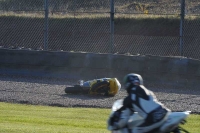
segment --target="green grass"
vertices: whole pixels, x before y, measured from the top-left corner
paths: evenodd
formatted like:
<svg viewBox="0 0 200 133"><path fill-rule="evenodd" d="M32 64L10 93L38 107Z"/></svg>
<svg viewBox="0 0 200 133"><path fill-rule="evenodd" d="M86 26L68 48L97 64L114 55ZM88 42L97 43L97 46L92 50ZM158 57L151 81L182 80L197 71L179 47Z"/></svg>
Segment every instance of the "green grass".
<svg viewBox="0 0 200 133"><path fill-rule="evenodd" d="M81 132L85 133L89 133L100 132L98 133L108 132L106 129L106 120L111 110L107 109L103 109L81 108L64 108L54 107L42 106L22 105L18 104L0 103L0 133L28 133L26 132L33 133L81 133Z"/></svg>
<svg viewBox="0 0 200 133"><path fill-rule="evenodd" d="M64 108L58 107L40 106L13 104L8 103L0 102L0 133L57 133L110 133L106 128L106 123L108 116L110 112L110 109L88 108ZM188 123L183 127L188 130L192 133L200 133L199 125L200 127L200 115L191 115L188 119Z"/></svg>
<svg viewBox="0 0 200 133"><path fill-rule="evenodd" d="M183 126L181 126L185 129L186 129L191 133L200 133L200 115L195 115L193 114L189 116L187 120L187 123Z"/></svg>

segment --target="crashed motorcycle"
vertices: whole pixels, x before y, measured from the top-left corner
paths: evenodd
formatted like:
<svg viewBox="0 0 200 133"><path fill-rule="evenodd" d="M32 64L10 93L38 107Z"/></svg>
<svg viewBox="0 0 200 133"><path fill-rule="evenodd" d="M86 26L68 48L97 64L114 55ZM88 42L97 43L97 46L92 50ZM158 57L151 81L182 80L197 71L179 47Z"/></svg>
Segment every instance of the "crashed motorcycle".
<svg viewBox="0 0 200 133"><path fill-rule="evenodd" d="M141 131L135 130L137 126L137 130L144 121L144 119L136 112L135 112L129 116L128 115L127 125L123 128L116 130L113 127L113 116L116 112L118 110L122 107L123 103L123 99L120 99L115 101L112 107L112 110L107 123L107 127L111 132L112 133L141 133ZM171 112L165 122L159 127L150 131L144 133L191 133L181 127L179 126L186 123L186 120L189 115L190 115L191 111L186 111L182 112ZM117 119L116 117L114 120L116 122L118 122L121 117L120 118L120 114ZM112 123L111 121L112 118Z"/></svg>
<svg viewBox="0 0 200 133"><path fill-rule="evenodd" d="M93 87L97 88L101 88L101 90L102 90L107 87L108 84L107 83L105 80L101 80L95 79L93 80L86 81L82 80L79 80L76 85L71 86L67 86L65 89L65 93L70 94L89 94L93 91L91 89L92 87L95 88Z"/></svg>
<svg viewBox="0 0 200 133"><path fill-rule="evenodd" d="M102 78L100 79L96 79L87 81L79 80L77 84L78 85L71 86L67 86L65 89L65 93L70 94L87 94L98 95L111 96L115 96L117 94L121 87L121 84L119 82L117 78Z"/></svg>
<svg viewBox="0 0 200 133"><path fill-rule="evenodd" d="M90 87L87 87L83 86L76 84L78 85L68 86L65 88L65 93L70 94L88 94L90 90Z"/></svg>

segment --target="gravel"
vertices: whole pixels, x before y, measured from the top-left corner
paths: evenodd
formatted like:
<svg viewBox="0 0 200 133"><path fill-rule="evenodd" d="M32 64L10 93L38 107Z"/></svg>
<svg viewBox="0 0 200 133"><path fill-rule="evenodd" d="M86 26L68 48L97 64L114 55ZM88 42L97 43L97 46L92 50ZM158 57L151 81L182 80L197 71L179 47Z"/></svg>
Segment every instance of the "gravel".
<svg viewBox="0 0 200 133"><path fill-rule="evenodd" d="M126 95L126 91L122 90L114 97L93 96L89 95L77 94L67 94L63 91L67 85L72 85L76 83L75 81L71 81L62 79L50 79L44 78L26 77L16 76L0 75L0 102L19 103L25 104L42 105L48 106L71 107L84 107L107 108L111 108L114 101L118 99L124 98ZM171 88L166 89L160 88L148 88L153 91L155 94L160 102L161 102L173 111L184 111L189 110L195 113L200 113L200 90L196 89L193 90L189 89L183 89L177 88L169 89Z"/></svg>

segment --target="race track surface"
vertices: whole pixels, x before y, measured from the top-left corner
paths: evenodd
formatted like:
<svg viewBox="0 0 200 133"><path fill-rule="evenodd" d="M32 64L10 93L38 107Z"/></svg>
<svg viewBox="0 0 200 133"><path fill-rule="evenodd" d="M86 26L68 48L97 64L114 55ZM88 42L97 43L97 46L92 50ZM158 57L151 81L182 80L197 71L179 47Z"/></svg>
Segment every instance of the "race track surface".
<svg viewBox="0 0 200 133"><path fill-rule="evenodd" d="M122 90L114 97L93 96L89 95L78 94L78 95L67 94L63 91L67 85L71 85L75 84L75 81L69 81L62 79L48 79L42 78L24 77L16 76L0 75L0 102L20 103L24 104L45 105L49 106L70 107L90 107L107 108L111 108L113 102L117 99L124 98L126 95L126 91ZM149 88L154 92L160 102L164 104L173 111L182 111L189 110L195 113L200 113L200 90L182 89L178 88L174 89L153 88Z"/></svg>

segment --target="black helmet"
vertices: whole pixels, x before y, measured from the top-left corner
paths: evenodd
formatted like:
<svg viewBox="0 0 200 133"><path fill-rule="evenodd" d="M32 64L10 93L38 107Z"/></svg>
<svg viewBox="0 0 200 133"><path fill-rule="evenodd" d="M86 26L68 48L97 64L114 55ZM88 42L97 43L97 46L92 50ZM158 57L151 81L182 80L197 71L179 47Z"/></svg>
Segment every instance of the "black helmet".
<svg viewBox="0 0 200 133"><path fill-rule="evenodd" d="M143 80L141 76L141 75L133 73L129 73L131 74L127 74L124 78L123 82L125 86L125 88L129 94L129 90L133 87L139 84L139 85L143 85Z"/></svg>

